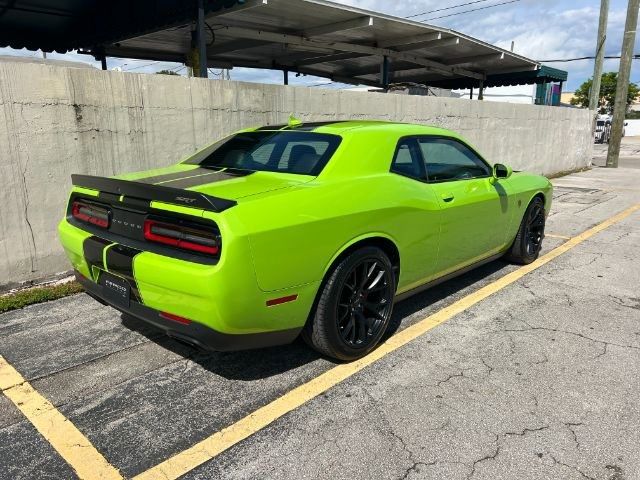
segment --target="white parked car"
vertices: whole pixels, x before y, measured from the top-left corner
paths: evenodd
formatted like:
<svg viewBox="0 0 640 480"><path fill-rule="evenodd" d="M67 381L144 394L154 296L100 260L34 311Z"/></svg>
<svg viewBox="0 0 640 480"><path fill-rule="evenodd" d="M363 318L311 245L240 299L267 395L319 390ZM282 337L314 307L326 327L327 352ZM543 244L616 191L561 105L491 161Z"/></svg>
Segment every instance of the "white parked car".
<svg viewBox="0 0 640 480"><path fill-rule="evenodd" d="M613 120L612 115L598 115L596 121L596 125L594 137L594 141L598 144L609 143L611 135L611 129ZM628 124L628 122L624 122L622 137L624 137L626 133L626 129L625 128Z"/></svg>

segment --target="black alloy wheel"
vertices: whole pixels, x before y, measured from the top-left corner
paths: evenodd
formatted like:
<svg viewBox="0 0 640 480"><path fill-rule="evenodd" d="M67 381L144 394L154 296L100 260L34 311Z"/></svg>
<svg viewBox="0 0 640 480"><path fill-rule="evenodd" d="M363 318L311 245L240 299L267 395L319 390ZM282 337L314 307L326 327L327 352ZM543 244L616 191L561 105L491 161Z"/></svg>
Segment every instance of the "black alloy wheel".
<svg viewBox="0 0 640 480"><path fill-rule="evenodd" d="M546 214L544 202L541 197L535 197L528 206L525 212L516 237L510 249L506 252L505 257L509 261L520 264L530 264L538 258L540 253L545 235Z"/></svg>
<svg viewBox="0 0 640 480"><path fill-rule="evenodd" d="M365 259L353 267L346 277L340 295L336 315L338 331L343 342L350 347L360 348L369 346L378 336L380 329L388 323L391 316L394 294L391 277L393 273L388 271L378 259Z"/></svg>
<svg viewBox="0 0 640 480"><path fill-rule="evenodd" d="M346 255L337 262L327 275L320 288L314 309L302 333L302 337L308 344L321 353L342 361L351 361L362 357L374 349L386 332L391 322L396 286L396 277L393 265L383 250L373 246L365 246Z"/></svg>
<svg viewBox="0 0 640 480"><path fill-rule="evenodd" d="M542 246L542 241L544 237L545 223L545 212L544 207L541 202L534 202L528 212L525 229L526 247L526 254L529 256L533 256L539 254Z"/></svg>

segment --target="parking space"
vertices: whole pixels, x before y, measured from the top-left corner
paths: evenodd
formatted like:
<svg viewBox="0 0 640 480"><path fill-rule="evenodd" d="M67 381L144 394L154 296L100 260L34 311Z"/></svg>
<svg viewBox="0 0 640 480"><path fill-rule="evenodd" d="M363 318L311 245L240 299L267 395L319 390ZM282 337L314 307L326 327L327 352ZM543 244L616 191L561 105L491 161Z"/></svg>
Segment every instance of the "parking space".
<svg viewBox="0 0 640 480"><path fill-rule="evenodd" d="M81 295L0 315L0 353L31 385L67 418L123 477L130 478L148 471L148 478L176 478L154 467L177 454L185 479L234 478L497 478L630 479L640 477L640 410L637 400L640 376L640 210L627 215L508 285L498 283L518 267L497 261L398 304L394 313L403 319L401 329L411 328L452 305L469 305L434 328L428 328L409 343L336 380L336 364L315 354L300 342L284 347L247 352L206 354L176 342ZM554 206L548 222L544 254L640 202L640 171L633 169L596 169L555 180ZM0 395L0 478L74 478L74 471L10 400ZM275 422L261 408L326 373L331 379L328 389L298 407L293 397ZM225 441L232 448L187 455L180 453L252 414L253 435ZM492 293L478 303L464 301L484 287Z"/></svg>

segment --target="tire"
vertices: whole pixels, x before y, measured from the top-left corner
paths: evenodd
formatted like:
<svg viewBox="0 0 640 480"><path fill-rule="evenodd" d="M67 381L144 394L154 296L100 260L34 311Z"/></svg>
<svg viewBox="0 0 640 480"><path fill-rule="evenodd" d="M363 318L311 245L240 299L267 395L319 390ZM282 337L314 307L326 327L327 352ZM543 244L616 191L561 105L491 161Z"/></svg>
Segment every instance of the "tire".
<svg viewBox="0 0 640 480"><path fill-rule="evenodd" d="M531 202L526 210L517 234L513 244L504 257L509 261L518 264L529 264L535 261L539 256L544 236L546 217L543 200L539 197L535 197Z"/></svg>
<svg viewBox="0 0 640 480"><path fill-rule="evenodd" d="M374 247L364 247L346 256L330 271L321 288L315 309L302 334L303 339L314 349L325 355L341 361L352 361L362 357L374 349L387 330L391 318L396 287L394 270L389 258L381 249Z"/></svg>

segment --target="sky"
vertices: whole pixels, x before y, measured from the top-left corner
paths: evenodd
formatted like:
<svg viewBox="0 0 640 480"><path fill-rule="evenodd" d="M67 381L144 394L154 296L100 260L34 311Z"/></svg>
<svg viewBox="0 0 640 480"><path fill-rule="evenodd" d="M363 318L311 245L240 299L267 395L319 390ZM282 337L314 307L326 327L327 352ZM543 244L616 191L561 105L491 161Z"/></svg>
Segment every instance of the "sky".
<svg viewBox="0 0 640 480"><path fill-rule="evenodd" d="M412 18L426 23L452 29L509 50L512 41L516 42L514 52L536 60L563 59L594 55L597 34L600 0L512 0L508 3L499 5L510 0L411 0L399 1L377 0L337 0L337 2L401 17L431 12ZM606 55L619 55L623 37L627 0L611 0L606 48ZM163 69L173 69L183 74L187 71L178 64L109 58L109 67L137 73L150 73ZM544 62L550 66L569 71L569 78L564 91L573 91L593 73L593 59L563 63ZM232 80L276 83L282 83L282 73L238 68L231 71ZM330 85L327 80L310 77L292 78L290 84L320 87L344 88L339 84ZM51 54L48 57L93 63L91 57L70 53L65 55ZM41 56L39 52L0 48L0 55ZM640 84L640 61L635 61L630 80ZM604 71L617 71L619 59L605 60ZM640 53L640 34L637 39L635 52ZM474 2L469 5L451 8L468 2ZM471 10L492 6L475 12Z"/></svg>

